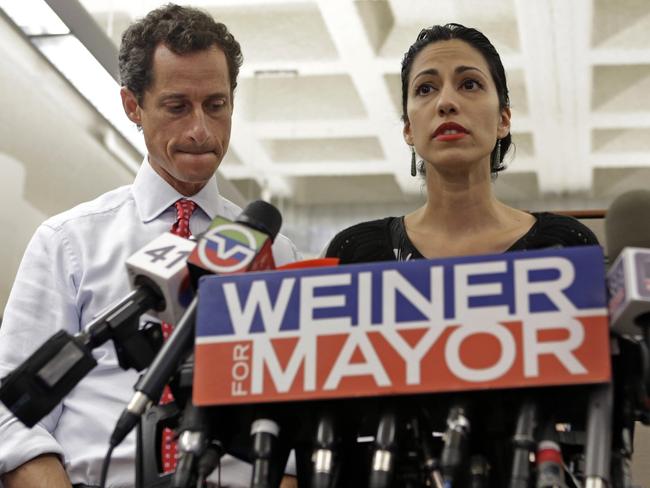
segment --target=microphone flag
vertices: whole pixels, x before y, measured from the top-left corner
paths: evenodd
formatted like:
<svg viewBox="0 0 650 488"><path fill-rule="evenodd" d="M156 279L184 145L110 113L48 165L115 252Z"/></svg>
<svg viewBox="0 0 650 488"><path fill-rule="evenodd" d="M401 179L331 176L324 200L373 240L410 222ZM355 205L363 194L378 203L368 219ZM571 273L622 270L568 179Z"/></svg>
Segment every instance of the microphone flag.
<svg viewBox="0 0 650 488"><path fill-rule="evenodd" d="M210 273L215 273L220 275L273 269L275 265L272 253L272 240L267 234L238 222L234 222L218 216L213 221L210 227L202 234L196 247L187 261L191 274L196 281L200 276Z"/></svg>
<svg viewBox="0 0 650 488"><path fill-rule="evenodd" d="M430 260L378 263L221 276L201 277L197 315L193 400L195 405L221 405L370 396L599 383L610 381L611 375L604 259L599 245Z"/></svg>
<svg viewBox="0 0 650 488"><path fill-rule="evenodd" d="M650 249L642 248L626 247L618 256L607 273L607 282L609 294L609 310L613 329L621 333L631 335L642 335L642 329L635 322L635 318L650 311Z"/></svg>
<svg viewBox="0 0 650 488"><path fill-rule="evenodd" d="M147 281L153 283L162 295L165 302L165 309L156 313L162 322L164 321L175 325L193 298L194 292L190 284L187 259L196 246L195 242L168 232L163 234L139 250L126 260L127 273L130 285L133 290Z"/></svg>

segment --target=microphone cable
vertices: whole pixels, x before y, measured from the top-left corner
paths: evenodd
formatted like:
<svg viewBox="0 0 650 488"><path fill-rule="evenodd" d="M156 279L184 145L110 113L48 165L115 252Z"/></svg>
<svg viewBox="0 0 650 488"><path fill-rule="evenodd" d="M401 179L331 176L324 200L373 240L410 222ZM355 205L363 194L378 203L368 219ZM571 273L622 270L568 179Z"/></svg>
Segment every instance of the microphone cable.
<svg viewBox="0 0 650 488"><path fill-rule="evenodd" d="M108 471L110 464L110 462L115 445L109 444L109 447L102 463L99 488L105 488L106 484Z"/></svg>

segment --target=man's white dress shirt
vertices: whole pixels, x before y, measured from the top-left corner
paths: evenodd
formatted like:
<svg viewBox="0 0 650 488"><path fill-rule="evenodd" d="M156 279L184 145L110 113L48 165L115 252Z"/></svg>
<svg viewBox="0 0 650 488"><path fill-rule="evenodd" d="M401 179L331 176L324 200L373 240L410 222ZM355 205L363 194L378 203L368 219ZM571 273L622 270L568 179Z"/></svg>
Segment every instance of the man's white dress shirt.
<svg viewBox="0 0 650 488"><path fill-rule="evenodd" d="M182 196L159 176L145 159L132 185L121 187L49 219L38 228L26 250L8 301L0 330L0 378L14 369L48 338L61 329L75 335L98 313L129 292L125 262L130 255L169 229L176 220L174 202ZM72 483L99 484L101 466L115 422L132 395L138 373L133 370L125 371L119 367L112 341L92 351L98 364L52 412L30 431L0 403L0 474L12 470L39 454L56 453L63 458ZM242 209L219 195L215 177L199 193L189 198L199 205L191 219L190 230L195 235L204 230L216 215L233 220ZM107 486L113 488L134 486L135 437L133 433L113 452ZM222 484L229 486L250 486L250 466L230 457L222 462ZM285 236L278 235L272 248L277 266L295 261L298 257L295 247Z"/></svg>

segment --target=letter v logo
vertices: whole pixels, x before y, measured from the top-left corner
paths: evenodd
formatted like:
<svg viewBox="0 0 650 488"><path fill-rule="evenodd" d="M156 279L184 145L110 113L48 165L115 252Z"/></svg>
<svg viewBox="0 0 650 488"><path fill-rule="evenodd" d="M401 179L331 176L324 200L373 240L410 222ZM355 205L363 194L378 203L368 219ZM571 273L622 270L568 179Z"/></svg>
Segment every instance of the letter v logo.
<svg viewBox="0 0 650 488"><path fill-rule="evenodd" d="M243 226L234 224L226 224L211 229L202 238L198 245L198 256L207 268L217 273L232 273L246 268L253 260L256 250L256 241L251 232ZM227 231L231 236L224 235Z"/></svg>

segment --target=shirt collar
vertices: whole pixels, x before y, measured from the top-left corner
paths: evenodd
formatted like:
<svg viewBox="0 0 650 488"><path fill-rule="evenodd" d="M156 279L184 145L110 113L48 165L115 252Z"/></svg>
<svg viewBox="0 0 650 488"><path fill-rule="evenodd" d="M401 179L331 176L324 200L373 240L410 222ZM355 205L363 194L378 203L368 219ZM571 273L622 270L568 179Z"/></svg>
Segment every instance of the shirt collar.
<svg viewBox="0 0 650 488"><path fill-rule="evenodd" d="M153 220L174 204L180 198L187 198L193 201L206 213L210 220L214 219L219 213L219 206L220 200L216 177L212 177L198 193L190 197L183 196L156 173L145 156L132 186L132 192L140 218L145 223Z"/></svg>

